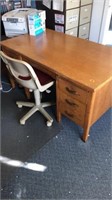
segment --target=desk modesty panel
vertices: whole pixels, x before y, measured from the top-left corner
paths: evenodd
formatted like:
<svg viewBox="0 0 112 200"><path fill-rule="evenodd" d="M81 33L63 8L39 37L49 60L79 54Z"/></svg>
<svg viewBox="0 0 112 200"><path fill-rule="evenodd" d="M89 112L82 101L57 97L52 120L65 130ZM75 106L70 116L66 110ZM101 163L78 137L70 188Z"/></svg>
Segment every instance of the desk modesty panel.
<svg viewBox="0 0 112 200"><path fill-rule="evenodd" d="M51 30L47 29L46 32L38 36L23 35L5 40L5 41L0 42L3 51L9 55L13 57L22 59L30 63L34 67L39 69L47 73L52 76L56 80L57 112L57 120L60 121L61 119L61 114L66 116L77 124L83 127L84 131L82 137L85 142L88 137L90 129L93 123L97 121L112 105L112 48L110 47L99 44L71 36Z"/></svg>

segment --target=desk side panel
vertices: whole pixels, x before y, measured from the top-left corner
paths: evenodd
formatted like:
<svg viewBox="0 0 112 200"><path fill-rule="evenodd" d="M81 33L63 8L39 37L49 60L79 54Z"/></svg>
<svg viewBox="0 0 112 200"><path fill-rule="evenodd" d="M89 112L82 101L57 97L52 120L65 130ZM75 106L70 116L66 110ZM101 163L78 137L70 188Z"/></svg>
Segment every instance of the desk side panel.
<svg viewBox="0 0 112 200"><path fill-rule="evenodd" d="M95 92L95 98L94 103L92 116L91 125L97 121L108 109L112 107L112 80L111 80L108 82L103 86L97 90Z"/></svg>

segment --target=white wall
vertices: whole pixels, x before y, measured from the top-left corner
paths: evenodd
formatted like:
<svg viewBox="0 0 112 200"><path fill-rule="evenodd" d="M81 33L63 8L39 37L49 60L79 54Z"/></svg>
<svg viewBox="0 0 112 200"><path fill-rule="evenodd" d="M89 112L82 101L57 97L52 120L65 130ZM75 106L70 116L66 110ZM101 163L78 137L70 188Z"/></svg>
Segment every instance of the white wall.
<svg viewBox="0 0 112 200"><path fill-rule="evenodd" d="M98 42L99 42L101 28L102 22L102 20L104 9L105 0L94 0L93 3L92 17L91 21L90 34L89 40L91 41Z"/></svg>
<svg viewBox="0 0 112 200"><path fill-rule="evenodd" d="M105 2L104 13L102 23L101 31L99 41L99 43L106 44L112 44L112 31L109 31L110 22L112 13L112 0L106 0Z"/></svg>

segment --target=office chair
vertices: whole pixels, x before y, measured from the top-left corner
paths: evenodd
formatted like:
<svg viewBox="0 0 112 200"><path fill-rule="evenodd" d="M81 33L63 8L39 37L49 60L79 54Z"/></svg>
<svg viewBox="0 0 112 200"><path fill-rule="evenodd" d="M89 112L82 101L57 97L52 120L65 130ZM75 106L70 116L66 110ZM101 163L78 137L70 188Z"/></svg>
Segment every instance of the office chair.
<svg viewBox="0 0 112 200"><path fill-rule="evenodd" d="M29 112L20 119L20 124L24 125L27 119L31 116L37 111L40 111L44 116L47 120L47 126L51 126L53 122L53 120L49 114L45 111L44 107L47 107L53 105L51 102L47 102L43 103L41 101L41 93L45 91L49 88L54 84L54 82L51 77L44 73L38 70L35 72L31 65L24 61L12 58L6 55L4 52L0 51L0 56L5 64L9 71L13 76L18 83L24 87L28 88L31 92L32 90L34 94L35 103L18 101L16 103L20 109L22 106L31 107L32 107Z"/></svg>

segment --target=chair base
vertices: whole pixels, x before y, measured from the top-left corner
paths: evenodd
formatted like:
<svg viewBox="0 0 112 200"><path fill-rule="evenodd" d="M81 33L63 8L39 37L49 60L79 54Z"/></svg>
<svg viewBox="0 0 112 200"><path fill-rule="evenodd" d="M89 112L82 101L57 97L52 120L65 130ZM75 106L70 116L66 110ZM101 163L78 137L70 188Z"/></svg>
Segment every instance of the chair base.
<svg viewBox="0 0 112 200"><path fill-rule="evenodd" d="M53 120L49 114L45 111L44 107L47 107L55 104L50 102L45 102L38 105L34 104L36 103L27 102L17 101L16 103L20 109L22 106L28 107L32 107L29 111L29 112L24 115L20 120L20 124L24 125L27 119L31 117L36 111L40 111L47 120L47 126L52 126Z"/></svg>

